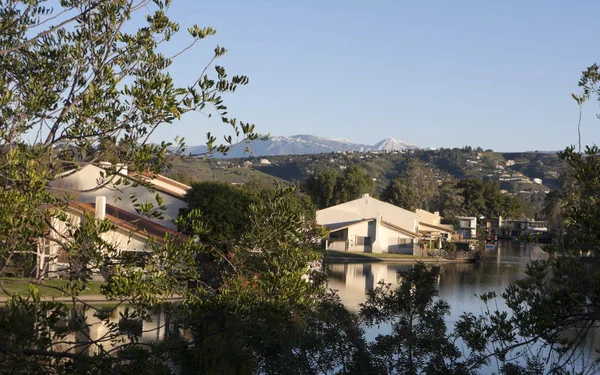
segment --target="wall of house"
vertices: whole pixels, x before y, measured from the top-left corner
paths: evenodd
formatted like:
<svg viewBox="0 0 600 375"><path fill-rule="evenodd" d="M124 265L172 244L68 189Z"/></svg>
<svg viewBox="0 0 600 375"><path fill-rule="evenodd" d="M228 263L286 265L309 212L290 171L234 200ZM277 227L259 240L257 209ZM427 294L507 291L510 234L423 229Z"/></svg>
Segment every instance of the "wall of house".
<svg viewBox="0 0 600 375"><path fill-rule="evenodd" d="M135 204L150 202L156 207L159 207L155 198L157 194L162 197L166 210L162 212L164 219L154 218L147 218L161 225L172 229L176 229L176 225L172 222L179 216L180 211L188 207L183 198L177 197L158 191L150 192L146 186L136 186L138 187L120 185L115 187L113 183L109 183L105 186L96 190L97 187L103 184L103 180L100 174L103 170L100 168L92 165L88 165L77 172L55 180L50 185L57 194L66 193L70 193L74 195L75 200L86 203L95 203L96 196L106 196L108 204L132 213L136 213ZM133 202L131 196L134 195L137 201ZM116 182L118 178L114 178L113 182Z"/></svg>
<svg viewBox="0 0 600 375"><path fill-rule="evenodd" d="M369 196L363 196L362 198L317 211L317 221L320 225L324 225L344 222L348 222L365 219L376 218L381 215L385 221L392 223L392 224L412 232L418 232L418 214L393 205L388 203L383 202Z"/></svg>
<svg viewBox="0 0 600 375"><path fill-rule="evenodd" d="M380 235L382 247L382 251L384 252L402 254L413 254L413 237L409 235L399 231L395 230L384 225L381 225L380 231Z"/></svg>
<svg viewBox="0 0 600 375"><path fill-rule="evenodd" d="M348 251L357 252L370 252L371 248L370 244L374 237L374 230L370 228L370 222L365 221L348 227ZM357 245L357 237L369 237L369 242L365 245Z"/></svg>
<svg viewBox="0 0 600 375"><path fill-rule="evenodd" d="M101 234L101 238L108 243L113 245L116 250L121 251L140 251L148 249L148 239L136 233L132 233L120 228L116 228L118 229ZM52 226L57 230L51 232L51 236L62 241L67 241L73 235L75 230L80 226L84 219L83 213L67 212L67 221L62 221L55 218L52 221ZM68 266L67 259L61 246L52 240L47 240L39 244L44 247L45 255L52 257L59 255L59 258L48 259L50 262L47 268L48 272L48 277L58 277L60 272ZM37 260L43 265L46 260L41 258ZM66 240L62 236L68 238Z"/></svg>
<svg viewBox="0 0 600 375"><path fill-rule="evenodd" d="M432 225L439 226L441 223L441 218L438 211L432 213L425 210L417 209L416 212L419 218L419 221L425 223Z"/></svg>

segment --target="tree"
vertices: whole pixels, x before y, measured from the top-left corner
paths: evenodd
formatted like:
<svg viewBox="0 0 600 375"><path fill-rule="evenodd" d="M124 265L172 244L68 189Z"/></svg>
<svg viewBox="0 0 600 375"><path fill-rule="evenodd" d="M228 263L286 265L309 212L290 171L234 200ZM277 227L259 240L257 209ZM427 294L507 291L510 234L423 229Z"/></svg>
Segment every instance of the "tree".
<svg viewBox="0 0 600 375"><path fill-rule="evenodd" d="M334 196L338 179L340 178L340 174L335 170L328 170L316 175L312 175L308 177L302 186L304 191L310 196L315 205L319 208L325 208L334 204Z"/></svg>
<svg viewBox="0 0 600 375"><path fill-rule="evenodd" d="M457 217L465 214L463 207L464 205L464 198L461 193L461 189L458 188L454 182L445 182L440 185L438 198L434 203L434 208L439 211L442 217L450 222L455 222Z"/></svg>
<svg viewBox="0 0 600 375"><path fill-rule="evenodd" d="M258 202L258 197L252 192L241 187L222 182L211 182L206 181L195 183L191 185L191 189L187 192L185 198L188 205L188 211L197 210L199 213L206 228L206 232L200 233L202 241L210 241L213 243L231 241L235 239L239 239L241 235L249 229L247 213L250 205Z"/></svg>
<svg viewBox="0 0 600 375"><path fill-rule="evenodd" d="M49 183L58 174L74 166L81 167L103 161L95 149L110 152L116 143L124 147L111 154L113 161L127 164L131 170L155 173L170 165L167 150L171 143L149 144L148 140L158 127L172 123L191 111L215 115L243 140L258 139L253 125L229 118L221 95L248 83L246 76L228 76L224 68L213 63L227 51L217 45L211 60L194 81L177 88L168 70L180 53L168 56L161 52L179 32L180 26L167 17L169 1L128 1L94 0L51 2L43 0L9 0L0 5L0 118L0 210L3 216L0 232L0 270L15 262L40 255L38 240L55 241L67 255L70 266L67 283L60 291L76 300L97 269L115 268L119 271L102 292L121 301L130 299L132 308L118 326L110 326L105 337L84 344L73 341L72 334L87 327L81 316L70 320L67 304L42 302L36 289L32 288L29 297L13 296L2 314L3 340L0 344L0 357L5 368L41 373L90 372L167 371L160 353L139 350L126 324L130 319L147 319L146 311L173 294L186 295L181 280L199 280L193 256L201 247L190 238L167 237L163 246L149 245L154 251L143 270L102 238L102 234L114 228L108 221L97 221L88 216L83 226L73 228L68 242L50 234L58 231L54 222L70 223L66 211L76 191L48 190ZM193 26L187 29L191 46L215 33L214 28ZM207 137L208 152L226 151L233 140L228 135L221 144L208 132ZM84 352L91 348L90 355L54 352L53 343L57 339ZM110 168L100 186L118 187L117 168ZM138 204L142 215L152 216L161 205L158 201L151 204ZM129 338L111 352L104 349L106 343L121 335ZM145 12L140 28L129 25L135 13ZM97 316L105 320L108 312L95 306ZM184 140L178 140L177 147L184 149Z"/></svg>
<svg viewBox="0 0 600 375"><path fill-rule="evenodd" d="M347 168L342 175L337 170L328 170L316 175L311 176L302 184L302 188L311 198L314 204L319 208L325 208L359 198L363 194L373 194L374 190L374 184L373 180L364 169L356 165Z"/></svg>
<svg viewBox="0 0 600 375"><path fill-rule="evenodd" d="M563 183L559 191L548 195L545 211L548 217L555 220L551 220L556 239L560 241L561 250L568 250L575 253L591 251L595 254L600 253L600 238L598 232L598 204L600 197L598 190L600 186L600 162L598 157L600 150L597 146L585 147L584 153L575 152L574 147L570 147L559 153L560 157L567 162L568 167L562 179Z"/></svg>
<svg viewBox="0 0 600 375"><path fill-rule="evenodd" d="M336 204L342 203L360 198L364 194L373 194L374 190L374 184L373 179L369 176L365 170L357 165L353 165L345 170L343 176L337 179L334 197Z"/></svg>
<svg viewBox="0 0 600 375"><path fill-rule="evenodd" d="M435 201L438 196L438 185L430 170L422 163L415 159L410 159L406 168L394 178L382 193L383 200L411 211L416 209L433 210Z"/></svg>
<svg viewBox="0 0 600 375"><path fill-rule="evenodd" d="M381 195L382 200L408 210L413 211L421 207L417 193L413 190L411 188L406 180L401 178L394 178L383 191Z"/></svg>

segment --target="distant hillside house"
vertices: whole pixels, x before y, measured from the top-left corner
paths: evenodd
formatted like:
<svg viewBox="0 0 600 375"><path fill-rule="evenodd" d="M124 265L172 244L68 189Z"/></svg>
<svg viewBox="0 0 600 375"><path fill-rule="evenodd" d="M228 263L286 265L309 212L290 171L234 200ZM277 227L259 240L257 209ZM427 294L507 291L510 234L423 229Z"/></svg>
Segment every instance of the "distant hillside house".
<svg viewBox="0 0 600 375"><path fill-rule="evenodd" d="M260 164L269 165L272 163L267 159L260 159Z"/></svg>
<svg viewBox="0 0 600 375"><path fill-rule="evenodd" d="M133 214L137 213L135 203L152 203L157 209L159 205L156 200L156 195L160 196L166 209L162 213L162 217L148 219L168 228L175 229L176 225L173 222L187 206L184 196L191 187L160 175L153 176L149 174L131 173L124 166L116 176L103 177L104 168L92 165L87 165L81 169L68 171L60 175L49 184L52 191L58 195L66 193L74 194L76 202L94 204L97 196L105 196L110 204L122 210ZM124 179L130 182L128 186L122 184L115 187L115 182L120 179ZM139 185L140 181L150 186Z"/></svg>
<svg viewBox="0 0 600 375"><path fill-rule="evenodd" d="M330 232L325 244L325 249L342 251L383 253L394 253L422 255L422 251L418 244L419 234L418 214L393 205L386 203L364 194L361 198L348 202L317 211L317 223L328 228Z"/></svg>

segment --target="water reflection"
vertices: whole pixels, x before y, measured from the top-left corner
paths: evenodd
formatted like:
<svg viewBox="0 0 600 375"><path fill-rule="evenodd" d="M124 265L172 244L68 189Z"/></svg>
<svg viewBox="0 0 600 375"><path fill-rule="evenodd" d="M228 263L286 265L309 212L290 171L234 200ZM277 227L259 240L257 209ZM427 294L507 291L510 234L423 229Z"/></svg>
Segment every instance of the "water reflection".
<svg viewBox="0 0 600 375"><path fill-rule="evenodd" d="M483 260L477 264L463 263L440 264L441 271L438 283L440 297L448 302L453 308L453 317L463 311L479 311L481 303L476 296L490 291L500 293L512 282L524 276L526 266L532 259L544 259L547 255L538 245L510 242L500 243L496 249L487 251ZM413 265L381 262L372 263L331 264L332 273L328 284L329 288L337 290L343 302L349 309L357 310L359 304L365 300L365 292L371 290L380 280L397 285L397 272L409 270Z"/></svg>
<svg viewBox="0 0 600 375"><path fill-rule="evenodd" d="M513 242L504 242L492 250L487 250L482 261L474 264L464 263L441 264L438 285L440 297L451 305L451 312L447 320L448 327L452 327L463 312L482 313L485 306L478 296L484 293L493 291L500 295L512 282L525 276L526 266L531 260L546 259L547 255L538 245ZM333 264L328 284L329 288L337 290L345 307L357 312L360 303L365 301L367 291L372 289L380 280L397 285L397 272L411 269L412 265L380 262L382 263L346 264ZM583 368L597 358L596 349L600 347L600 329L593 329L585 337L580 346L583 350L577 354L581 363L576 364L576 368ZM385 326L366 330L367 338L372 339L380 332L385 331ZM503 310L507 307L501 298L497 298L493 307ZM484 369L484 373L495 371L492 367ZM567 338L570 334L575 338L575 332L565 332Z"/></svg>
<svg viewBox="0 0 600 375"><path fill-rule="evenodd" d="M161 342L166 340L181 339L191 339L190 333L181 329L169 312L162 308L155 310L149 320L135 319L122 319L128 309L126 305L103 307L111 312L106 320L101 320L96 315L96 310L78 305L71 309L69 320L63 324L82 326L86 328L69 334L66 338L54 344L55 351L78 353L93 355L103 351L108 351L129 341L125 334L115 339L111 334L109 326L115 324L127 324L127 331L137 337L139 343L148 344ZM96 309L104 308L96 305Z"/></svg>

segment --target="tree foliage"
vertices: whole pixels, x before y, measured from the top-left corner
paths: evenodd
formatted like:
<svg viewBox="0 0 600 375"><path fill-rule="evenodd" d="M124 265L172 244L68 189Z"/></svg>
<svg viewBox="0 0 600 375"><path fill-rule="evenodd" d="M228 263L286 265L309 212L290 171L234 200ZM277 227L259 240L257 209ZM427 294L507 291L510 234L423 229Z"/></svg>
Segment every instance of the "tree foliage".
<svg viewBox="0 0 600 375"><path fill-rule="evenodd" d="M373 194L374 190L374 183L372 177L369 176L366 171L357 165L353 165L341 173L335 170L331 170L325 171L317 175L312 175L306 180L302 186L303 190L310 196L314 204L319 208L325 208L334 205L357 199L363 194Z"/></svg>
<svg viewBox="0 0 600 375"><path fill-rule="evenodd" d="M64 169L98 163L107 155L137 171L157 172L169 165L168 143L148 144L148 140L158 127L167 126L191 111L210 111L232 128L233 134L247 140L258 139L254 126L229 118L221 95L249 82L245 76L228 77L224 68L212 63L227 51L218 45L210 62L188 86L176 87L167 69L179 55L167 56L160 52L181 28L167 17L169 1L124 1L98 0L47 2L42 0L9 0L0 4L0 123L0 268L40 255L38 240L55 241L66 255L69 266L61 293L71 299L69 303L43 300L38 289L50 287L37 280L26 295L11 295L0 313L0 373L168 374L174 364L191 373L334 373L469 374L488 365L492 359L504 362L497 372L539 374L546 365L557 374L572 365L577 342L564 336L570 329L589 328L598 320L598 275L590 273L574 258L555 256L547 261L532 263L525 279L512 285L503 296L512 313L487 309L481 316L466 312L451 330L444 323L450 307L437 297L436 282L439 269L420 264L400 276L398 288L380 284L369 296L358 315L347 310L325 286L326 275L314 263L319 258L312 248L311 221L315 212L293 188L245 190L217 184L195 186L189 197L190 209L176 223L187 235L166 235L160 243L150 241L144 254L125 253L103 235L116 228L109 220L96 220L90 215L77 224L67 214L74 192L55 192L47 186ZM562 156L571 163L575 189L565 194L562 214L572 233L576 249L596 249L598 150L592 147L585 157L568 150ZM363 193L373 193L373 179L355 165L346 170L313 177L303 186L319 208L358 198ZM159 306L167 307L190 336L177 342L139 343L139 322L152 320L151 312ZM488 216L517 209L501 199L494 184L468 181L458 186L467 208ZM127 308L111 323L112 307L84 305L77 309L74 305L99 270L109 275L101 294ZM392 329L368 343L362 324L373 325L388 324ZM188 29L191 45L215 33L215 29L193 26ZM208 132L209 151L225 151L233 140L228 135L221 146ZM91 338L92 324L85 319L88 311L103 324L102 335ZM128 26L135 12L147 12L142 28ZM157 198L156 206L140 204L140 214L152 217L161 204ZM119 185L115 168L106 171L104 184ZM58 231L56 221L68 228L68 237L49 235ZM428 195L417 195L417 204L436 202ZM540 349L523 364L512 361ZM483 302L491 302L494 295L486 295Z"/></svg>
<svg viewBox="0 0 600 375"><path fill-rule="evenodd" d="M422 209L432 211L436 209L435 205L435 199L438 195L438 185L431 171L421 162L415 159L410 159L406 167L395 177L392 180L386 189L382 192L381 197L383 200L411 211L418 209Z"/></svg>

